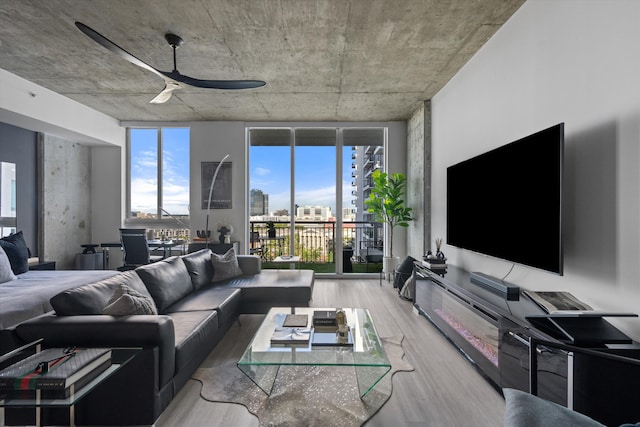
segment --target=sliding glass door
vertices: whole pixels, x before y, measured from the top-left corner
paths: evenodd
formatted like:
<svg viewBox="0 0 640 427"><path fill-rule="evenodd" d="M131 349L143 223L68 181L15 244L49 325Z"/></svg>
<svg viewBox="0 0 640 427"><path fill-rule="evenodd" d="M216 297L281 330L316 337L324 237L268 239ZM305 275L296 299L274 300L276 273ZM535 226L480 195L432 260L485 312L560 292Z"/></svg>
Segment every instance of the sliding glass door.
<svg viewBox="0 0 640 427"><path fill-rule="evenodd" d="M360 257L361 239L375 240L380 233L379 226L371 223L365 212L366 179L376 167L383 167L384 128L292 127L288 128L249 128L249 215L250 252L261 256L263 268L281 268L287 264L287 256L299 256L299 263L320 273L378 272L377 259L366 260ZM369 160L375 153L381 160L377 162Z"/></svg>

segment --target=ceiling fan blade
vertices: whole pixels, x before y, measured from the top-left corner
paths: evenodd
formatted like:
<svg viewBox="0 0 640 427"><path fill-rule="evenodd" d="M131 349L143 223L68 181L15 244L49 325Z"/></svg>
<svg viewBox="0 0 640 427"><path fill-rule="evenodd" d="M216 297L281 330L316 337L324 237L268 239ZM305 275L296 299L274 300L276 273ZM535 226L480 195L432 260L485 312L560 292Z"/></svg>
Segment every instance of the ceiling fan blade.
<svg viewBox="0 0 640 427"><path fill-rule="evenodd" d="M164 78L163 74L158 70L134 56L104 36L81 22L75 22L76 27L86 35L105 48L117 54L129 62L142 68L152 72Z"/></svg>
<svg viewBox="0 0 640 427"><path fill-rule="evenodd" d="M161 92L149 102L151 103L156 104L161 104L167 102L171 98L173 91L177 89L182 89L183 85L177 82L170 81L166 81L166 85L162 92Z"/></svg>
<svg viewBox="0 0 640 427"><path fill-rule="evenodd" d="M175 71L169 72L160 71L162 74L171 79L185 84L191 86L202 88L217 89L225 89L232 90L257 88L265 86L266 82L258 80L203 80L190 77Z"/></svg>

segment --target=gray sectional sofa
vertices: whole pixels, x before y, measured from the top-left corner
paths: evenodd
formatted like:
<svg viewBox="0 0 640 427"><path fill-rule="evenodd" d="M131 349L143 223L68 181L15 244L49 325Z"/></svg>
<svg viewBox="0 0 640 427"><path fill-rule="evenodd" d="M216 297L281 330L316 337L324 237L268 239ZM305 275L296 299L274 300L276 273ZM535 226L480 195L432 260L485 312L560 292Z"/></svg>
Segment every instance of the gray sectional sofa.
<svg viewBox="0 0 640 427"><path fill-rule="evenodd" d="M211 250L205 249L188 255L174 257L99 281L64 291L50 299L56 313L48 313L22 323L15 328L16 335L26 343L43 337L45 347L143 347L137 357L76 405L76 420L77 424L104 425L149 425L153 423L241 314L265 314L271 306L309 306L313 293L314 274L312 270L261 270L258 256L237 255L236 271L232 270L230 278L217 281L219 270L226 270L227 265L213 265ZM6 410L5 421L8 425L28 423L33 411ZM52 412L43 414L45 422L65 423L66 411ZM134 312L159 314L129 314Z"/></svg>

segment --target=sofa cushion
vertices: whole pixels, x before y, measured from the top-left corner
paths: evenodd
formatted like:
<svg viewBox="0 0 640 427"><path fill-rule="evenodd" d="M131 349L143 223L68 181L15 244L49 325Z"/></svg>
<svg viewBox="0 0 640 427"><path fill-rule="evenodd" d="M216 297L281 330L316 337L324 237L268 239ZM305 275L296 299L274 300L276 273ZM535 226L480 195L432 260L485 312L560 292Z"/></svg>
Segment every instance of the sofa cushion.
<svg viewBox="0 0 640 427"><path fill-rule="evenodd" d="M241 297L241 290L236 288L221 288L214 286L210 286L201 289L192 294L187 296L171 306L166 310L167 314L178 312L199 311L215 309L218 313L219 324L224 324L230 319L236 318L239 313Z"/></svg>
<svg viewBox="0 0 640 427"><path fill-rule="evenodd" d="M182 261L183 260L191 278L192 284L195 290L211 282L213 277L213 265L211 260L212 252L210 249L206 248L201 250L182 256Z"/></svg>
<svg viewBox="0 0 640 427"><path fill-rule="evenodd" d="M17 232L17 233L4 237L0 239L0 245L4 250L9 259L12 270L14 274L21 274L29 270L28 262L29 254L26 244L24 240L22 231Z"/></svg>
<svg viewBox="0 0 640 427"><path fill-rule="evenodd" d="M265 313L273 306L308 306L312 298L313 288L315 275L313 270L263 270L260 274L233 278L223 283L214 285L221 288L238 288L242 290L241 313L245 314L250 313L256 314Z"/></svg>
<svg viewBox="0 0 640 427"><path fill-rule="evenodd" d="M129 271L98 281L63 291L52 297L50 300L51 305L58 315L66 316L103 314L103 310L119 285L123 284L143 295L151 297L144 284L136 273Z"/></svg>
<svg viewBox="0 0 640 427"><path fill-rule="evenodd" d="M243 273L243 275L253 275L261 273L261 260L259 256L253 255L238 255L237 258L239 266Z"/></svg>
<svg viewBox="0 0 640 427"><path fill-rule="evenodd" d="M12 270L10 262L8 256L0 245L0 283L4 283L16 279L16 277Z"/></svg>
<svg viewBox="0 0 640 427"><path fill-rule="evenodd" d="M217 282L243 275L243 272L239 266L238 260L236 256L235 249L232 247L223 255L212 253L211 257L211 261L213 265L214 274L213 278L213 282Z"/></svg>
<svg viewBox="0 0 640 427"><path fill-rule="evenodd" d="M120 284L108 302L103 311L104 314L116 316L135 315L153 315L158 314L157 309L153 300L150 295L144 295L124 284Z"/></svg>
<svg viewBox="0 0 640 427"><path fill-rule="evenodd" d="M175 334L175 369L176 373L194 360L200 360L211 351L218 329L218 322L217 313L215 310L205 311L175 312L170 315L173 322Z"/></svg>
<svg viewBox="0 0 640 427"><path fill-rule="evenodd" d="M167 259L139 267L134 270L141 278L156 304L159 313L163 313L168 307L193 291L190 275L181 257L175 256Z"/></svg>

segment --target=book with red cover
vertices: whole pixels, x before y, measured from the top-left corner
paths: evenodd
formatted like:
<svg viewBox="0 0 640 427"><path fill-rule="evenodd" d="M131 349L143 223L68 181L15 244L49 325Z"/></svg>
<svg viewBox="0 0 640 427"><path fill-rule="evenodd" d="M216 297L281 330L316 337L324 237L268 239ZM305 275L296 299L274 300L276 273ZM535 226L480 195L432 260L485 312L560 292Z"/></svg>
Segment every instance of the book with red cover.
<svg viewBox="0 0 640 427"><path fill-rule="evenodd" d="M43 391L42 398L64 398L69 396L71 384L76 390L96 377L111 365L111 350L104 348L70 349L53 348L41 351L11 365L0 372L0 392L6 395L6 392L22 392L24 393L9 393L15 397L27 397L24 392L39 390Z"/></svg>

